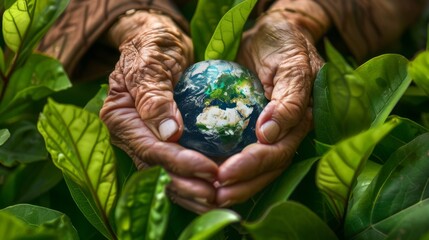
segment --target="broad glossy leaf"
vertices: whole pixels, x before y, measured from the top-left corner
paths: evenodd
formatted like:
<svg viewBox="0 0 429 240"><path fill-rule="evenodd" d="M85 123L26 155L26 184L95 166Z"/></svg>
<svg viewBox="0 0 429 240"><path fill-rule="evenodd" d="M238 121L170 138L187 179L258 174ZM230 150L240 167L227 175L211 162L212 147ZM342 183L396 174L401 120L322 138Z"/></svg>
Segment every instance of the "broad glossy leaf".
<svg viewBox="0 0 429 240"><path fill-rule="evenodd" d="M57 60L45 55L37 54L32 54L24 66L16 70L11 77L8 87L0 104L0 121L3 121L8 118L16 116L21 111L25 110L25 105L32 103L28 100L36 100L41 99L51 94L71 87L71 83L61 63Z"/></svg>
<svg viewBox="0 0 429 240"><path fill-rule="evenodd" d="M356 185L354 186L352 194L349 201L348 205L351 206L353 205L355 201L359 200L363 194L364 194L368 187L381 169L382 165L372 161L367 161L361 172L358 176L356 180Z"/></svg>
<svg viewBox="0 0 429 240"><path fill-rule="evenodd" d="M190 240L209 239L225 227L233 223L239 222L241 218L238 214L231 210L225 209L216 209L208 212L198 217L184 230L180 236L179 240Z"/></svg>
<svg viewBox="0 0 429 240"><path fill-rule="evenodd" d="M43 229L50 230L55 233L58 239L70 240L79 239L76 229L73 226L69 218L64 214L60 212L50 209L44 207L27 204L20 204L11 206L1 210L1 212L10 214L20 219L32 227L36 226Z"/></svg>
<svg viewBox="0 0 429 240"><path fill-rule="evenodd" d="M429 50L418 54L416 58L409 63L408 70L412 78L417 85L428 95L429 95Z"/></svg>
<svg viewBox="0 0 429 240"><path fill-rule="evenodd" d="M314 92L315 105L313 109L315 124L315 129L318 141L332 145L341 140L354 135L369 128L371 126L381 125L386 119L411 82L410 78L407 74L407 68L408 60L402 56L391 54L382 55L374 58L366 62L354 71L328 43L327 46L327 53L333 52L328 62L321 69L315 81Z"/></svg>
<svg viewBox="0 0 429 240"><path fill-rule="evenodd" d="M61 240L53 231L49 229L45 229L35 228L25 223L25 222L11 214L1 211L0 212L0 236L5 237L6 235L8 240L23 240L28 239L28 240L32 239L37 240L37 239L52 240Z"/></svg>
<svg viewBox="0 0 429 240"><path fill-rule="evenodd" d="M29 163L48 159L48 153L45 147L44 139L43 138L38 131L35 123L30 122L26 121L20 121L15 124L10 126L11 135L8 141L4 145L0 146L0 163L6 166L11 167L16 165L19 163Z"/></svg>
<svg viewBox="0 0 429 240"><path fill-rule="evenodd" d="M394 152L400 147L404 145L414 139L418 136L429 131L428 129L413 121L411 119L403 118L395 116L395 118L400 119L400 124L387 135L375 148L371 156L371 159L379 163L384 164L393 152Z"/></svg>
<svg viewBox="0 0 429 240"><path fill-rule="evenodd" d="M101 85L100 89L93 98L89 100L87 104L85 105L84 109L88 111L98 115L103 105L104 101L107 96L108 92L108 85L106 84L102 84L104 85Z"/></svg>
<svg viewBox="0 0 429 240"><path fill-rule="evenodd" d="M0 129L0 146L4 144L9 138L10 137L10 133L8 129Z"/></svg>
<svg viewBox="0 0 429 240"><path fill-rule="evenodd" d="M211 0L199 0L194 14L193 15L190 24L193 43L196 60L197 62L204 60L205 51L216 28L220 20L224 15L234 4L235 0L219 0L215 1Z"/></svg>
<svg viewBox="0 0 429 240"><path fill-rule="evenodd" d="M45 140L47 148L52 157L54 164L68 177L80 187L86 198L90 199L93 207L102 220L107 229L111 229L107 220L110 212L116 199L117 191L117 187L116 164L112 148L110 144L110 137L107 129L98 116L75 106L59 104L49 99L39 119L38 128Z"/></svg>
<svg viewBox="0 0 429 240"><path fill-rule="evenodd" d="M33 4L33 1L21 0L17 0L13 5L4 12L3 17L3 25L2 29L5 42L12 51L17 52L21 46L27 34L27 30L31 23L30 9Z"/></svg>
<svg viewBox="0 0 429 240"><path fill-rule="evenodd" d="M345 227L346 239L383 239L387 236L398 236L402 233L414 234L415 239L419 239L417 235L423 236L428 229L429 215L429 190L428 186L429 180L429 157L428 153L429 145L429 133L425 133L397 150L382 167L379 173L359 200L351 208L346 218ZM401 229L398 233L398 228Z"/></svg>
<svg viewBox="0 0 429 240"><path fill-rule="evenodd" d="M260 218L268 208L275 204L275 203L287 201L295 189L302 180L308 173L316 161L319 160L319 157L309 159L305 160L294 163L285 170L283 174L276 179L271 185L267 187L262 196L255 204L253 208L249 213L249 217L245 220L254 220Z"/></svg>
<svg viewBox="0 0 429 240"><path fill-rule="evenodd" d="M238 50L242 35L243 29L248 17L250 14L257 1L258 0L243 0L228 11L222 18L217 26L209 43L206 49L205 54L204 60L215 59L220 59L232 61L236 60L236 55Z"/></svg>
<svg viewBox="0 0 429 240"><path fill-rule="evenodd" d="M4 181L0 187L0 206L7 206L16 203L30 202L44 194L50 190L60 182L63 178L61 172L55 167L51 161L41 161L27 164L21 164L16 167L5 177Z"/></svg>
<svg viewBox="0 0 429 240"><path fill-rule="evenodd" d="M324 222L313 212L303 205L297 202L287 201L275 205L267 212L265 216L256 222L250 223L246 222L242 224L248 231L254 240L262 240L269 239L273 240L302 239L319 239L323 240L328 239L333 240L338 239L334 232L330 229L328 225Z"/></svg>
<svg viewBox="0 0 429 240"><path fill-rule="evenodd" d="M357 177L361 171L366 161L376 144L384 137L395 127L399 124L399 119L393 119L383 125L375 128L372 128L355 136L340 142L331 148L320 160L316 174L316 183L318 187L324 194L330 204L331 208L338 219L342 218Z"/></svg>
<svg viewBox="0 0 429 240"><path fill-rule="evenodd" d="M131 177L127 182L125 187L119 199L115 214L116 225L119 239L124 239L135 240L140 239L145 240L156 239L162 239L167 225L170 208L170 204L165 190L167 185L170 181L168 174L159 166L143 170L135 173Z"/></svg>
<svg viewBox="0 0 429 240"><path fill-rule="evenodd" d="M6 26L6 30L3 30L4 38L8 39L6 42L10 48L16 52L19 49L20 54L17 61L20 67L55 21L65 9L69 2L69 0L46 0L42 1L28 0L17 0L5 13L4 22L3 26ZM9 15L5 15L7 11Z"/></svg>

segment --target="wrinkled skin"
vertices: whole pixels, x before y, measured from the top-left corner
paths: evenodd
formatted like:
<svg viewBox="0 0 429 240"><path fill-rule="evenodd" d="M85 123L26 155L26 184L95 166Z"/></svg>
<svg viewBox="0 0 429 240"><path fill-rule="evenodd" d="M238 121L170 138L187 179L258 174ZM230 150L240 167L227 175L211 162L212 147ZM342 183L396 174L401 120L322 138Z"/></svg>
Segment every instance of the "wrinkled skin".
<svg viewBox="0 0 429 240"><path fill-rule="evenodd" d="M259 142L247 147L241 152L228 158L218 166L214 161L195 151L184 148L176 143L183 130L182 118L173 99L173 89L182 71L192 63L192 41L166 16L143 13L141 20L141 27L137 33L123 41L120 48L121 56L110 78L110 90L100 115L112 134L114 143L126 151L133 159L139 168L149 165L161 165L171 174L172 182L168 188L169 195L173 201L188 209L200 214L216 207L226 207L245 201L266 186L286 169L299 144L311 127L312 118L310 97L314 78L322 63L310 41L296 28L281 19L281 14L268 15L261 19L253 29L245 33L237 61L257 73L263 84L266 96L270 101L258 119L256 132Z"/></svg>

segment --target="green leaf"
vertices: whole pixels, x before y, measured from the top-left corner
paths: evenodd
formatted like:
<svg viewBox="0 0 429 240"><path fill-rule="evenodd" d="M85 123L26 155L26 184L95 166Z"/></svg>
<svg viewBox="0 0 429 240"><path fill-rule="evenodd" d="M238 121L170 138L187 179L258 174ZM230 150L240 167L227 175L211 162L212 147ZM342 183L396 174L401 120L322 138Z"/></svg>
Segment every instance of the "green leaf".
<svg viewBox="0 0 429 240"><path fill-rule="evenodd" d="M215 1L211 0L199 0L194 14L193 15L190 24L191 30L191 34L194 48L195 56L197 62L204 60L205 51L216 28L220 20L224 15L234 4L235 0L219 0Z"/></svg>
<svg viewBox="0 0 429 240"><path fill-rule="evenodd" d="M38 128L44 138L46 143L46 147L51 155L54 163L71 181L75 182L77 186L81 188L86 198L91 199L90 203L102 220L107 229L111 230L109 235L113 235L108 219L109 214L116 200L117 190L117 186L116 165L113 151L110 142L110 137L107 129L98 116L75 106L58 104L49 98L39 119Z"/></svg>
<svg viewBox="0 0 429 240"><path fill-rule="evenodd" d="M318 187L326 197L329 203L331 208L338 219L343 219L345 209L346 209L350 194L358 176L375 145L395 127L399 124L399 119L393 119L383 125L369 130L341 142L332 147L320 160L316 174L316 183Z"/></svg>
<svg viewBox="0 0 429 240"><path fill-rule="evenodd" d="M32 102L28 100L39 100L51 94L71 87L71 83L66 72L59 61L45 55L37 54L33 54L22 68L17 69L12 75L4 96L0 104L0 121L4 121L10 117L15 117L20 112L24 111L26 106Z"/></svg>
<svg viewBox="0 0 429 240"><path fill-rule="evenodd" d="M16 203L20 203L33 201L35 198L39 197L47 192L57 185L63 178L61 172L56 168L52 162L48 161L41 161L27 164L21 164L16 167L6 177L0 188L0 206L7 206Z"/></svg>
<svg viewBox="0 0 429 240"><path fill-rule="evenodd" d="M21 66L32 52L42 38L57 19L67 6L70 0L46 0L42 1L28 0L17 0L5 13L3 19L3 33L7 44L13 51L17 52L19 51L18 61L18 66Z"/></svg>
<svg viewBox="0 0 429 240"><path fill-rule="evenodd" d="M102 84L99 91L96 94L93 98L89 100L89 101L84 108L86 110L93 113L98 115L103 105L105 99L106 99L108 92L108 84Z"/></svg>
<svg viewBox="0 0 429 240"><path fill-rule="evenodd" d="M412 61L409 64L408 69L409 73L416 84L429 96L429 51L425 51L423 52L418 54L416 58Z"/></svg>
<svg viewBox="0 0 429 240"><path fill-rule="evenodd" d="M20 219L26 223L30 226L34 227L43 228L52 232L54 232L58 239L70 240L79 239L76 229L73 226L70 220L67 216L60 212L50 209L39 206L32 205L26 204L19 204L2 209L1 212L10 214Z"/></svg>
<svg viewBox="0 0 429 240"><path fill-rule="evenodd" d="M8 129L0 129L0 146L4 144L9 138L10 137L10 133Z"/></svg>
<svg viewBox="0 0 429 240"><path fill-rule="evenodd" d="M35 228L25 223L25 222L11 214L1 211L0 212L0 236L7 236L7 240L22 240L26 239L31 240L29 239L35 240L39 239L48 240L60 240L52 230L48 229Z"/></svg>
<svg viewBox="0 0 429 240"><path fill-rule="evenodd" d="M162 239L168 223L168 217L170 209L170 203L165 191L166 187L170 180L168 175L161 167L157 166L137 172L128 180L124 189L119 199L115 214L115 218L117 226L117 230L119 239L127 239L131 240L144 239Z"/></svg>
<svg viewBox="0 0 429 240"><path fill-rule="evenodd" d="M5 74L5 60L3 50L0 46L0 80L3 80L1 76L4 76ZM1 87L0 89L1 91Z"/></svg>
<svg viewBox="0 0 429 240"><path fill-rule="evenodd" d="M429 157L428 153L429 145L429 133L425 133L397 150L382 167L379 173L359 200L350 210L346 218L345 227L345 234L347 239L384 239L388 236L395 239L405 233L410 237L400 239L418 239L426 234L428 229L429 215L429 190L428 186L429 180Z"/></svg>
<svg viewBox="0 0 429 240"><path fill-rule="evenodd" d="M190 240L209 239L225 227L229 225L240 221L240 216L232 210L224 209L216 209L208 212L198 217L184 230L180 236L179 240Z"/></svg>
<svg viewBox="0 0 429 240"><path fill-rule="evenodd" d="M313 110L315 122L315 128L317 140L328 145L332 145L343 139L347 138L367 129L372 126L376 126L384 123L390 113L409 86L411 79L407 74L407 68L408 60L401 55L389 54L381 55L366 62L354 71L328 43L327 45L329 60L322 68L319 72L316 79L314 89L314 106Z"/></svg>
<svg viewBox="0 0 429 240"><path fill-rule="evenodd" d="M322 221L316 214L300 203L289 201L277 204L272 207L263 218L256 222L252 223L243 223L242 225L247 229L254 240L262 240L269 239L274 240L303 239L338 239L334 233L325 222Z"/></svg>
<svg viewBox="0 0 429 240"><path fill-rule="evenodd" d="M355 201L359 200L363 194L364 194L368 187L381 169L382 165L372 161L367 161L361 172L358 176L356 180L356 186L354 186L352 194L348 203L349 207L354 205Z"/></svg>
<svg viewBox="0 0 429 240"><path fill-rule="evenodd" d="M400 124L387 135L375 148L371 156L371 159L381 164L384 164L393 152L394 152L400 147L406 144L420 135L429 131L428 129L413 121L411 119L403 118L395 116L395 118L400 119Z"/></svg>
<svg viewBox="0 0 429 240"><path fill-rule="evenodd" d="M228 11L221 19L215 30L211 39L206 49L205 53L204 60L216 59L220 59L232 61L236 60L236 55L239 47L242 35L243 30L246 22L251 12L257 1L258 0L243 0Z"/></svg>
<svg viewBox="0 0 429 240"><path fill-rule="evenodd" d="M105 223L105 218L104 220L96 207L95 208L96 204L93 198L76 183L70 179L71 178L64 174L64 179L68 189L72 197L74 202L75 202L79 209L85 217L105 238L109 239L113 239L109 232L109 227Z"/></svg>
<svg viewBox="0 0 429 240"><path fill-rule="evenodd" d="M11 167L16 165L19 163L26 163L26 164L34 162L48 159L48 155L43 138L38 131L35 123L30 122L26 121L21 121L10 126L11 135L8 141L2 146L0 146L0 163L6 166Z"/></svg>
<svg viewBox="0 0 429 240"><path fill-rule="evenodd" d="M316 161L320 159L318 157L313 158L293 163L286 169L284 173L280 176L269 186L264 191L263 195L255 204L254 208L249 211L249 218L246 218L246 220L254 220L260 218L266 210L276 203L281 202L287 201L295 189L302 180L308 173Z"/></svg>
<svg viewBox="0 0 429 240"><path fill-rule="evenodd" d="M2 29L4 38L6 44L12 51L17 52L21 46L27 34L27 30L31 23L30 8L29 4L32 4L28 1L24 0L17 0L13 5L4 12L3 17L3 25Z"/></svg>

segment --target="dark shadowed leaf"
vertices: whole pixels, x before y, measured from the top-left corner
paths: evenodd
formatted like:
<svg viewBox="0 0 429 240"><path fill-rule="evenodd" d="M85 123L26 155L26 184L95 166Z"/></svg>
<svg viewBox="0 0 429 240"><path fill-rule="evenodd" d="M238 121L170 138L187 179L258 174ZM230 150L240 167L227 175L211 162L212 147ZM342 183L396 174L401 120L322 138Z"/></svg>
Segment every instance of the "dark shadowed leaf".
<svg viewBox="0 0 429 240"><path fill-rule="evenodd" d="M184 230L180 236L179 240L198 240L209 239L225 227L233 223L239 222L241 218L238 214L231 210L225 209L217 209L208 212L198 217Z"/></svg>
<svg viewBox="0 0 429 240"><path fill-rule="evenodd" d="M267 239L274 240L279 240L310 239L314 240L318 239L323 240L327 239L332 240L338 239L335 234L326 223L321 220L316 214L302 204L296 202L288 201L273 205L271 209L258 221L251 223L243 223L242 225L247 229L254 240L263 240Z"/></svg>
<svg viewBox="0 0 429 240"><path fill-rule="evenodd" d="M345 231L347 239L384 239L388 236L394 239L418 239L428 232L429 226L429 190L428 186L429 180L429 133L425 133L397 150L388 160L383 166L376 177L361 197L351 208L345 222ZM404 233L407 237L403 237Z"/></svg>
<svg viewBox="0 0 429 240"><path fill-rule="evenodd" d="M394 118L382 125L381 126L369 129L369 130L340 142L332 147L320 160L316 174L316 183L318 187L324 194L330 204L331 208L338 219L342 219L352 190L356 181L356 179L364 166L375 145L393 129L399 124L399 120Z"/></svg>
<svg viewBox="0 0 429 240"><path fill-rule="evenodd" d="M104 101L107 96L108 92L108 85L106 84L104 84L100 86L100 89L93 98L89 100L87 104L85 105L84 109L88 111L98 115L103 105Z"/></svg>
<svg viewBox="0 0 429 240"><path fill-rule="evenodd" d="M314 108L315 129L318 141L331 145L337 142L367 129L371 126L381 125L387 118L396 104L402 96L411 82L411 78L407 74L407 68L408 60L400 55L391 54L381 55L370 60L354 70L348 65L330 44L326 44L329 61L323 66L318 75L315 82L314 93Z"/></svg>
<svg viewBox="0 0 429 240"><path fill-rule="evenodd" d="M255 204L254 208L249 211L249 217L245 220L255 220L261 217L267 209L276 203L281 202L288 200L290 196L298 185L302 180L308 173L316 161L319 160L319 157L309 159L300 161L292 164L286 169L284 173L280 176L270 185L261 197Z"/></svg>
<svg viewBox="0 0 429 240"><path fill-rule="evenodd" d="M170 203L165 191L166 187L170 180L168 175L161 167L157 166L137 172L128 180L118 202L116 209L115 216L118 232L119 239L127 240L136 240L140 239L145 240L152 240L162 239L167 226L170 207Z"/></svg>

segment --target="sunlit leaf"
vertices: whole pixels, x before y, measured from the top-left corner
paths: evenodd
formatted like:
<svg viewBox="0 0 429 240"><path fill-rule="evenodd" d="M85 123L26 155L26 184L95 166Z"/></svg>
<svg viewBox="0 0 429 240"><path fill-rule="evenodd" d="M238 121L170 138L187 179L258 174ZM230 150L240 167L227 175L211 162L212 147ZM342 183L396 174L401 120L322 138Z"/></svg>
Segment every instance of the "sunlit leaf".
<svg viewBox="0 0 429 240"><path fill-rule="evenodd" d="M73 226L69 218L64 214L60 212L50 209L44 207L26 204L17 204L19 205L14 205L1 210L0 212L7 213L16 217L32 227L36 227L42 229L46 232L51 233L55 233L56 237L55 239L59 239L70 240L79 239L76 229Z"/></svg>
<svg viewBox="0 0 429 240"><path fill-rule="evenodd" d="M328 239L333 240L338 239L334 233L325 222L324 222L313 212L303 205L297 202L287 201L275 205L267 212L265 216L256 222L250 223L244 223L242 224L248 231L254 240L262 240L269 239L273 240L304 239L318 239L323 240Z"/></svg>
<svg viewBox="0 0 429 240"><path fill-rule="evenodd" d="M408 70L412 78L417 85L429 96L429 50L426 51L418 54L416 58L409 63Z"/></svg>
<svg viewBox="0 0 429 240"><path fill-rule="evenodd" d="M2 29L5 42L12 51L17 52L21 46L23 41L27 34L27 30L29 27L31 22L30 9L34 1L21 0L17 0L13 5L4 12L3 17L3 25Z"/></svg>
<svg viewBox="0 0 429 240"><path fill-rule="evenodd" d="M127 240L139 240L162 239L167 226L170 207L170 203L165 191L167 185L170 181L168 174L159 166L143 170L136 173L131 176L122 192L117 205L115 215L119 239Z"/></svg>
<svg viewBox="0 0 429 240"><path fill-rule="evenodd" d="M265 211L274 204L279 202L283 202L289 199L290 196L293 192L297 186L308 173L316 161L320 159L318 157L313 158L294 163L286 169L284 173L275 180L271 185L266 188L262 197L256 202L254 207L249 212L249 217L245 220L253 220L257 219L262 216Z"/></svg>
<svg viewBox="0 0 429 240"><path fill-rule="evenodd" d="M217 26L209 43L206 49L205 54L204 60L216 59L220 59L232 61L236 60L236 55L238 50L242 35L243 29L248 17L250 14L257 1L258 0L244 0L236 5L227 12L224 15Z"/></svg>
<svg viewBox="0 0 429 240"><path fill-rule="evenodd" d="M9 47L16 52L19 50L19 55L17 59L18 66L21 66L31 53L38 43L46 33L55 21L65 9L69 2L69 0L46 0L42 1L28 0L17 0L10 8L6 10L3 19L3 34L6 42Z"/></svg>
<svg viewBox="0 0 429 240"><path fill-rule="evenodd" d="M3 50L1 47L1 44L0 46L0 76L4 76L5 74L5 62ZM3 77L0 77L0 81L2 78Z"/></svg>
<svg viewBox="0 0 429 240"><path fill-rule="evenodd" d="M103 221L107 229L111 229L108 220L109 214L115 202L117 193L117 181L115 161L108 131L97 115L88 112L80 108L70 105L59 104L49 99L39 119L38 128L45 140L47 148L56 166L68 177L80 187L87 198L91 200L92 206Z"/></svg>
<svg viewBox="0 0 429 240"><path fill-rule="evenodd" d="M209 239L225 227L233 223L239 222L241 218L238 214L233 211L226 209L217 209L208 212L198 217L184 230L180 236L179 240L198 240Z"/></svg>
<svg viewBox="0 0 429 240"><path fill-rule="evenodd" d="M314 109L315 129L318 141L331 145L341 140L354 135L373 126L381 125L387 118L396 104L405 92L410 84L411 80L407 73L408 60L401 55L389 54L381 55L370 60L354 70L346 63L330 44L326 44L327 48L328 56L332 55L327 63L321 69L316 79L314 89Z"/></svg>
<svg viewBox="0 0 429 240"><path fill-rule="evenodd" d="M193 15L190 24L191 30L191 34L194 48L195 56L197 62L204 60L205 51L216 28L220 20L224 15L234 4L235 0L219 0L215 1L211 0L199 0L194 14Z"/></svg>
<svg viewBox="0 0 429 240"><path fill-rule="evenodd" d="M429 180L429 133L425 133L397 150L388 160L383 166L376 177L358 201L352 206L347 215L345 225L345 234L347 239L384 239L388 236L394 239L418 239L426 234L428 230L429 214L429 190L428 186ZM408 238L399 237L404 235Z"/></svg>
<svg viewBox="0 0 429 240"><path fill-rule="evenodd" d="M393 119L379 127L371 129L341 142L332 147L332 149L325 154L320 161L318 167L316 174L316 182L318 187L325 195L330 204L331 208L338 219L342 218L351 192L357 177L376 144L384 137L395 127L399 124L399 119Z"/></svg>
<svg viewBox="0 0 429 240"><path fill-rule="evenodd" d="M35 228L27 224L23 221L17 217L16 217L11 214L1 211L0 212L0 236L7 236L8 240L38 239L53 240L61 240L55 234L52 230L46 230L38 228Z"/></svg>
<svg viewBox="0 0 429 240"><path fill-rule="evenodd" d="M0 129L0 146L4 144L9 138L10 137L10 133L8 129Z"/></svg>
<svg viewBox="0 0 429 240"><path fill-rule="evenodd" d="M61 63L57 60L45 55L37 54L30 55L31 56L23 67L16 70L11 77L8 87L0 104L0 121L3 121L9 117L17 115L17 112L21 112L25 110L25 107L32 102L28 100L36 100L41 99L51 94L71 87L71 83Z"/></svg>

